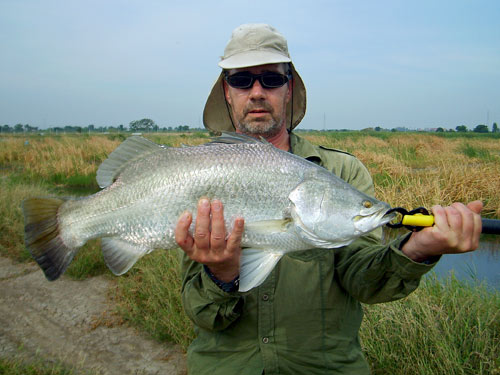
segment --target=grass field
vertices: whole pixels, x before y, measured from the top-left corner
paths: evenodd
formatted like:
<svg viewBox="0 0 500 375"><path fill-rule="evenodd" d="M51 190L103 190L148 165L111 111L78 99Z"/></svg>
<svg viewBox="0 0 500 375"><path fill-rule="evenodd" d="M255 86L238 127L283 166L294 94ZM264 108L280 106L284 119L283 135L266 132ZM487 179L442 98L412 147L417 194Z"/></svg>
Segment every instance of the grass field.
<svg viewBox="0 0 500 375"><path fill-rule="evenodd" d="M500 294L486 288L467 285L451 278L444 284L432 278L426 280L416 292L402 301L365 307L366 316L361 333L364 349L375 374L500 374ZM429 134L342 132L309 132L300 134L314 143L347 151L358 157L368 168L374 179L377 198L409 209L421 206L429 208L435 204L448 204L456 201L467 202L480 198L484 203L483 217L500 218L500 138L490 135L466 134ZM118 135L83 135L48 137L0 136L0 216L0 254L23 262L31 258L23 246L23 225L20 204L26 197L56 195L87 195L99 190L94 178L97 167L126 136ZM146 256L124 276L115 279L118 312L128 321L160 340L176 341L186 348L193 336L191 324L183 314L179 296L178 252L158 252ZM79 254L66 273L78 279L98 274L109 274L102 260L98 241L91 241ZM146 135L153 141L173 146L207 143L208 134L202 132L194 134L162 134Z"/></svg>

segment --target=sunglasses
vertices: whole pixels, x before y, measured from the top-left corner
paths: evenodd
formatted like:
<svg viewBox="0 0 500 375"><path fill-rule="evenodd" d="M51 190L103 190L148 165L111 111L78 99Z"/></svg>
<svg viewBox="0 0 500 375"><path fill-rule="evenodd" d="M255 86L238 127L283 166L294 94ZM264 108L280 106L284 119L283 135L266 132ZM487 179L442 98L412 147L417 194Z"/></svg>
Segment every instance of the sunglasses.
<svg viewBox="0 0 500 375"><path fill-rule="evenodd" d="M247 89L252 87L257 79L263 88L270 89L282 87L285 84L292 78L290 72L285 75L275 72L264 72L260 74L253 74L247 71L243 71L245 72L240 72L230 75L226 71L225 76L225 80L231 87L239 89Z"/></svg>

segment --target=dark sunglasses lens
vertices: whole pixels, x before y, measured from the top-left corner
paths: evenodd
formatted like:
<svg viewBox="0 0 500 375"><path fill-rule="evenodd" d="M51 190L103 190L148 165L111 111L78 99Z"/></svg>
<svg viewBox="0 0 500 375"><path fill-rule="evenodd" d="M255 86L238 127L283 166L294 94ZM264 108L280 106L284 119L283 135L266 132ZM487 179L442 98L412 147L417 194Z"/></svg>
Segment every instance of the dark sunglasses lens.
<svg viewBox="0 0 500 375"><path fill-rule="evenodd" d="M287 77L281 74L277 73L269 73L261 75L261 82L264 88L277 88L282 86L288 81Z"/></svg>
<svg viewBox="0 0 500 375"><path fill-rule="evenodd" d="M251 75L244 73L238 73L226 77L226 79L229 85L235 88L248 88L252 86L253 82L253 78Z"/></svg>

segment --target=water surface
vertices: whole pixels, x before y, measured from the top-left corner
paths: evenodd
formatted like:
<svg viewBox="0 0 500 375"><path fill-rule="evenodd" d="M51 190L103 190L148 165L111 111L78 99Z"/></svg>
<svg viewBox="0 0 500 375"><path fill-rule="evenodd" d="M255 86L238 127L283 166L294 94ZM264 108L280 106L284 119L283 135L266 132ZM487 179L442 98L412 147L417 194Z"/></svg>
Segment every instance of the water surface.
<svg viewBox="0 0 500 375"><path fill-rule="evenodd" d="M495 238L492 240L485 240L480 243L479 249L473 252L462 254L444 255L440 260L433 270L440 279L445 278L449 276L450 272L454 273L457 279L477 283L485 282L489 286L500 291L500 238Z"/></svg>

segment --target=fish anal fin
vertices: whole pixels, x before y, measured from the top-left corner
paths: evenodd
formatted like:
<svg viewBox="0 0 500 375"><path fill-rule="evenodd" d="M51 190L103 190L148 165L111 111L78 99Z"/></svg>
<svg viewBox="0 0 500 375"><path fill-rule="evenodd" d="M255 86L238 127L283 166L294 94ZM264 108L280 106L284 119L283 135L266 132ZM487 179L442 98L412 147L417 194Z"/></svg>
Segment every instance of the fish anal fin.
<svg viewBox="0 0 500 375"><path fill-rule="evenodd" d="M239 292L245 292L262 284L274 268L283 255L283 253L279 251L273 251L258 249L252 249L248 248L243 250L240 262L240 267Z"/></svg>
<svg viewBox="0 0 500 375"><path fill-rule="evenodd" d="M143 256L149 252L149 249L126 241L119 238L111 237L105 237L101 239L101 244L104 260L109 269L117 276L124 274Z"/></svg>
<svg viewBox="0 0 500 375"><path fill-rule="evenodd" d="M146 155L159 149L164 148L164 146L155 143L145 138L138 136L133 136L128 138L115 149L99 167L96 175L96 179L100 187L103 188L109 186L114 182L126 165L142 156Z"/></svg>

